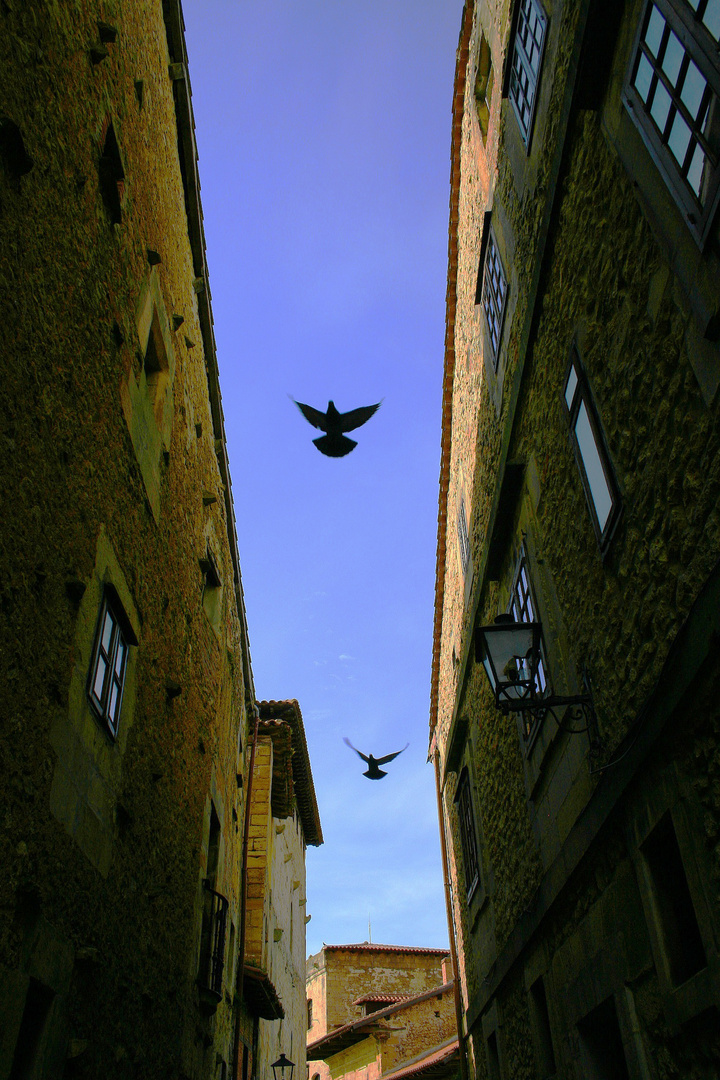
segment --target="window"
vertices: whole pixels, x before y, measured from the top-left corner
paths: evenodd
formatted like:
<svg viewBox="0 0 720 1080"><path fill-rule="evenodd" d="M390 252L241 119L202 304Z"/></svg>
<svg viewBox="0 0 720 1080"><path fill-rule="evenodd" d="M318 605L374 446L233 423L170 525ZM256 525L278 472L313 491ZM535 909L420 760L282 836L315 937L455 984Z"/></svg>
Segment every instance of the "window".
<svg viewBox="0 0 720 1080"><path fill-rule="evenodd" d="M493 232L489 229L485 255L482 294L481 300L486 319L495 369L497 369L507 293L507 282Z"/></svg>
<svg viewBox="0 0 720 1080"><path fill-rule="evenodd" d="M556 1066L544 979L540 975L530 987L529 992L530 1013L535 1037L536 1055L539 1074L542 1078L553 1076L556 1071Z"/></svg>
<svg viewBox="0 0 720 1080"><path fill-rule="evenodd" d="M510 73L509 94L520 128L525 145L529 146L531 135L547 26L547 18L538 0L520 0Z"/></svg>
<svg viewBox="0 0 720 1080"><path fill-rule="evenodd" d="M118 604L106 589L101 607L91 664L87 690L90 703L96 715L106 726L113 739L117 736L127 662L128 642L126 634L121 627L122 618Z"/></svg>
<svg viewBox="0 0 720 1080"><path fill-rule="evenodd" d="M53 990L46 986L37 979L31 976L29 982L21 1021L18 1033L12 1064L9 1075L10 1080L21 1080L41 1074L41 1069L37 1069L38 1058L42 1059L42 1050L55 994Z"/></svg>
<svg viewBox="0 0 720 1080"><path fill-rule="evenodd" d="M488 1073L490 1080L501 1080L502 1076L500 1061L500 1057L496 1031L492 1031L487 1038L486 1043Z"/></svg>
<svg viewBox="0 0 720 1080"><path fill-rule="evenodd" d="M564 386L564 402L569 419L571 438L598 543L603 550L608 544L620 510L620 497L602 435L576 349L573 347L571 362Z"/></svg>
<svg viewBox="0 0 720 1080"><path fill-rule="evenodd" d="M531 589L527 554L523 546L520 556L513 584L509 607L509 612L516 622L534 622L539 621ZM531 737L536 729L542 714L536 711L532 712L528 711L521 713L523 733L527 740ZM547 690L547 679L541 644L541 649L538 664L535 689L536 695L544 695Z"/></svg>
<svg viewBox="0 0 720 1080"><path fill-rule="evenodd" d="M99 183L101 195L110 220L114 224L119 224L122 219L122 200L124 192L124 173L118 145L113 125L109 124L104 142L103 148L99 163Z"/></svg>
<svg viewBox="0 0 720 1080"><path fill-rule="evenodd" d="M614 996L610 996L593 1010L577 1024L584 1077L588 1080L629 1080L629 1076Z"/></svg>
<svg viewBox="0 0 720 1080"><path fill-rule="evenodd" d="M307 1026L308 1031L312 1027L313 1023L313 1003L312 999L307 999Z"/></svg>
<svg viewBox="0 0 720 1080"><path fill-rule="evenodd" d="M466 767L461 775L455 800L457 807L467 897L469 901L478 886L480 880L475 823L470 788L468 771Z"/></svg>
<svg viewBox="0 0 720 1080"><path fill-rule="evenodd" d="M457 518L457 528L461 562L463 574L467 573L470 557L470 547L467 518L464 496L461 495Z"/></svg>
<svg viewBox="0 0 720 1080"><path fill-rule="evenodd" d="M671 985L677 987L707 966L707 959L701 936L677 838L671 815L667 811L642 845L641 850L651 881L652 907L663 956Z"/></svg>
<svg viewBox="0 0 720 1080"><path fill-rule="evenodd" d="M152 319L143 364L146 381L146 386L155 419L159 429L162 425L165 402L165 391L168 380L168 359L157 309L153 307Z"/></svg>
<svg viewBox="0 0 720 1080"><path fill-rule="evenodd" d="M203 608L208 619L215 628L219 628L222 611L222 584L215 558L209 546L206 550L206 555L204 559L200 559L200 566L202 574L202 600Z"/></svg>
<svg viewBox="0 0 720 1080"><path fill-rule="evenodd" d="M483 142L486 142L489 126L490 110L494 80L489 42L482 33L478 51L478 61L474 89L474 95L477 114Z"/></svg>
<svg viewBox="0 0 720 1080"><path fill-rule="evenodd" d="M704 242L717 204L720 176L720 66L718 59L718 42L720 38L720 0L648 0L640 24L624 93L625 103L647 147L681 208L696 240Z"/></svg>

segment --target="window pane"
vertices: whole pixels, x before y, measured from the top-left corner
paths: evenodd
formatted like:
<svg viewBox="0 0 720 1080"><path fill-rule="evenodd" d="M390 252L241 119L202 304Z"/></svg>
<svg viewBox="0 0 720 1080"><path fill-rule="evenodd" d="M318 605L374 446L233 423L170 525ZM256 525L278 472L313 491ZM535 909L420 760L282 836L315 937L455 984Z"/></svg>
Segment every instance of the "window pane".
<svg viewBox="0 0 720 1080"><path fill-rule="evenodd" d="M704 93L707 82L692 60L690 60L680 96L683 102L694 119L698 119Z"/></svg>
<svg viewBox="0 0 720 1080"><path fill-rule="evenodd" d="M116 712L119 695L119 688L117 683L113 680L111 691L109 707L108 708L108 718L112 723L115 728L116 725Z"/></svg>
<svg viewBox="0 0 720 1080"><path fill-rule="evenodd" d="M662 64L662 68L674 86L678 86L678 79L682 62L685 54L683 47L676 35L670 31Z"/></svg>
<svg viewBox="0 0 720 1080"><path fill-rule="evenodd" d="M606 525L612 508L612 496L604 472L600 456L584 400L580 406L575 426L575 434L582 459L599 526L602 533Z"/></svg>
<svg viewBox="0 0 720 1080"><path fill-rule="evenodd" d="M681 168L684 163L692 132L679 113L676 113L672 126L668 141L668 145Z"/></svg>
<svg viewBox="0 0 720 1080"><path fill-rule="evenodd" d="M705 155L700 145L696 145L694 153L687 176L688 183L702 203L704 201L703 182L705 167Z"/></svg>
<svg viewBox="0 0 720 1080"><path fill-rule="evenodd" d="M565 391L565 400L569 411L572 407L573 400L578 381L577 373L574 366L572 366L569 373Z"/></svg>
<svg viewBox="0 0 720 1080"><path fill-rule="evenodd" d="M102 645L103 651L107 654L109 654L114 624L114 620L112 614L108 608L105 614L102 633Z"/></svg>
<svg viewBox="0 0 720 1080"><path fill-rule="evenodd" d="M118 643L116 657L114 667L115 676L121 677L123 661L125 655L126 647L125 643L120 636Z"/></svg>
<svg viewBox="0 0 720 1080"><path fill-rule="evenodd" d="M703 23L716 42L720 40L720 0L708 0L707 6L703 18Z"/></svg>
<svg viewBox="0 0 720 1080"><path fill-rule="evenodd" d="M657 58L659 54L662 35L666 25L665 20L657 8L654 5L652 11L645 34L644 39L652 54Z"/></svg>
<svg viewBox="0 0 720 1080"><path fill-rule="evenodd" d="M650 62L644 54L642 54L639 62L634 84L643 102L647 102L653 77L654 70Z"/></svg>
<svg viewBox="0 0 720 1080"><path fill-rule="evenodd" d="M93 693L100 702L103 696L103 689L107 667L107 663L101 654L98 658L95 678L93 684Z"/></svg>
<svg viewBox="0 0 720 1080"><path fill-rule="evenodd" d="M666 125L671 103L671 97L663 84L658 81L651 109L651 115L661 133L663 133Z"/></svg>

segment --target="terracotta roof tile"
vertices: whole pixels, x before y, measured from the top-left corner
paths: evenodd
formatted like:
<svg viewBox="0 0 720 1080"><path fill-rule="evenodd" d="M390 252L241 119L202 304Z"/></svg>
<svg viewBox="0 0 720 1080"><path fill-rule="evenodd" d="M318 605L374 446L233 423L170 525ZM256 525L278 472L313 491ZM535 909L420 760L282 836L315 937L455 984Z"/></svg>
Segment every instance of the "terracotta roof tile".
<svg viewBox="0 0 720 1080"><path fill-rule="evenodd" d="M323 951L352 951L357 952L368 951L419 954L446 956L450 954L447 948L440 949L436 948L380 944L365 942L361 943L337 945L330 945L323 943Z"/></svg>

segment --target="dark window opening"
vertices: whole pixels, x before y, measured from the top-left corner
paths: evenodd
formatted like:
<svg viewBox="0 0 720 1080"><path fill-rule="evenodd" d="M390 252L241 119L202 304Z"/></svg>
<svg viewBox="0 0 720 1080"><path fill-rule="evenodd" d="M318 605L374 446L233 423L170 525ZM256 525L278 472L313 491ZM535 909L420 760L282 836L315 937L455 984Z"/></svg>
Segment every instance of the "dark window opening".
<svg viewBox="0 0 720 1080"><path fill-rule="evenodd" d="M486 143L489 125L491 101L494 81L490 47L486 37L482 33L478 51L478 61L474 89L474 95L477 114L483 142Z"/></svg>
<svg viewBox="0 0 720 1080"><path fill-rule="evenodd" d="M215 559L208 546L205 558L200 560L200 565L203 576L202 599L203 608L208 619L213 626L219 626L222 609L222 585Z"/></svg>
<svg viewBox="0 0 720 1080"><path fill-rule="evenodd" d="M580 1042L584 1080L629 1080L629 1076L614 997L610 996L579 1022L577 1026Z"/></svg>
<svg viewBox="0 0 720 1080"><path fill-rule="evenodd" d="M307 1027L308 1031L312 1026L313 1022L313 1003L312 999L307 999Z"/></svg>
<svg viewBox="0 0 720 1080"><path fill-rule="evenodd" d="M720 182L720 67L718 60L718 41L720 37L720 6L716 0L648 0L641 21L624 94L625 103L649 150L682 210L697 241L704 242L711 224L718 198Z"/></svg>
<svg viewBox="0 0 720 1080"><path fill-rule="evenodd" d="M571 440L586 496L596 537L602 550L606 548L609 542L620 511L620 496L600 425L576 349L573 347L570 366L564 385L564 403L569 421Z"/></svg>
<svg viewBox="0 0 720 1080"><path fill-rule="evenodd" d="M122 219L121 203L124 187L124 174L118 145L113 126L109 124L99 164L100 191L107 212L112 223L117 225Z"/></svg>
<svg viewBox="0 0 720 1080"><path fill-rule="evenodd" d="M21 131L17 124L8 118L0 117L0 160L8 175L14 180L18 180L33 168L33 160L27 153Z"/></svg>
<svg viewBox="0 0 720 1080"><path fill-rule="evenodd" d="M117 736L128 657L128 640L119 606L107 590L101 606L90 668L87 690L89 701L97 718L104 723L113 738Z"/></svg>
<svg viewBox="0 0 720 1080"><path fill-rule="evenodd" d="M538 1075L542 1080L555 1074L556 1066L544 980L541 975L532 985L529 992L531 1016L535 1035L537 1060L539 1069Z"/></svg>
<svg viewBox="0 0 720 1080"><path fill-rule="evenodd" d="M678 986L707 966L707 959L671 815L668 811L641 846L641 851L650 875L653 901L660 937L672 984Z"/></svg>
<svg viewBox="0 0 720 1080"><path fill-rule="evenodd" d="M467 898L470 900L480 882L479 864L475 822L470 788L468 771L466 767L461 774L455 799L457 809Z"/></svg>
<svg viewBox="0 0 720 1080"><path fill-rule="evenodd" d="M509 94L518 122L525 145L529 146L534 118L547 24L547 18L538 0L520 0L510 75Z"/></svg>
<svg viewBox="0 0 720 1080"><path fill-rule="evenodd" d="M486 1041L488 1070L489 1080L502 1080L499 1051L496 1032L492 1031Z"/></svg>
<svg viewBox="0 0 720 1080"><path fill-rule="evenodd" d="M29 984L8 1080L30 1080L35 1074L35 1064L45 1033L54 997L54 992L35 978L30 977Z"/></svg>
<svg viewBox="0 0 720 1080"><path fill-rule="evenodd" d="M484 310L493 359L494 367L497 370L507 295L507 281L492 230L489 230L485 253L482 295L481 301Z"/></svg>
<svg viewBox="0 0 720 1080"><path fill-rule="evenodd" d="M164 393L168 376L168 360L157 310L153 308L153 313L147 345L143 362L147 389L154 412L156 423L160 426L162 422L165 397Z"/></svg>
<svg viewBox="0 0 720 1080"><path fill-rule="evenodd" d="M207 853L206 876L209 884L214 887L217 880L221 832L221 828L218 816L215 809L214 804L211 803L211 812Z"/></svg>

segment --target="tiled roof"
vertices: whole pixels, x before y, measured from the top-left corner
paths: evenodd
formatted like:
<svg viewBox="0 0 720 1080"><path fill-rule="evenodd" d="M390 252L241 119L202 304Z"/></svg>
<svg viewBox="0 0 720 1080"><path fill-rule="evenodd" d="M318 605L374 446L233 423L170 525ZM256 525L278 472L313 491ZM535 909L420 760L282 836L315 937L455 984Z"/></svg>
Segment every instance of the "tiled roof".
<svg viewBox="0 0 720 1080"><path fill-rule="evenodd" d="M365 994L353 1001L351 1005L361 1005L368 1002L377 1001L381 1001L389 1003L393 1003L411 998L416 995L392 992L374 992Z"/></svg>
<svg viewBox="0 0 720 1080"><path fill-rule="evenodd" d="M418 954L445 956L449 955L449 951L446 947L441 949L435 948L379 944L365 942L361 943L338 945L330 945L323 943L323 951L353 951L357 952L366 951Z"/></svg>
<svg viewBox="0 0 720 1080"><path fill-rule="evenodd" d="M455 1060L459 1054L459 1039L455 1037L431 1049L406 1063L402 1063L394 1069L381 1074L380 1080L397 1080L422 1075L438 1078L455 1073Z"/></svg>
<svg viewBox="0 0 720 1080"><path fill-rule="evenodd" d="M292 772L295 796L303 829L305 840L308 845L319 846L323 843L323 837L301 711L297 700L292 699L283 701L258 701L261 722L276 721L283 721L290 725L292 733Z"/></svg>
<svg viewBox="0 0 720 1080"><path fill-rule="evenodd" d="M324 1060L366 1038L375 1031L387 1031L386 1027L377 1022L383 1019L388 1018L416 1004L433 997L437 997L451 991L454 984L450 982L443 985L421 993L405 997L387 1006L332 1030L307 1045L307 1060Z"/></svg>

